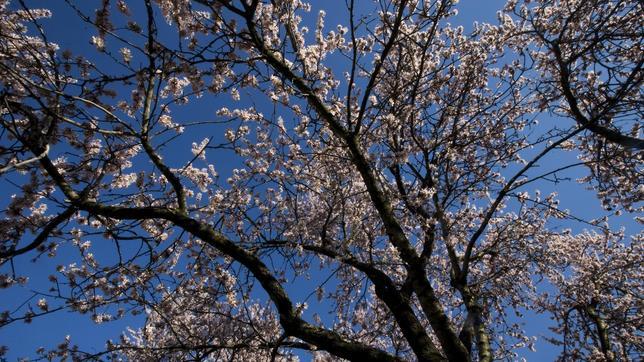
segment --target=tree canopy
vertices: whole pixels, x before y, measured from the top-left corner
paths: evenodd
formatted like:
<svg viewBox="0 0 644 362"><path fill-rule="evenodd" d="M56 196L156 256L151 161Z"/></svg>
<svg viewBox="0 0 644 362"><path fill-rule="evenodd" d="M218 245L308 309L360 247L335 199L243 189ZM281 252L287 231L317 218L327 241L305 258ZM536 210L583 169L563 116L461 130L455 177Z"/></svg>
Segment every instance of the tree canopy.
<svg viewBox="0 0 644 362"><path fill-rule="evenodd" d="M0 305L0 327L4 328L52 313L70 311L104 323L138 314L142 321L96 352L67 341L32 352L35 358L86 360L182 360L275 361L279 360L460 361L517 360L537 339L525 331L525 324L552 320L548 341L563 360L636 361L644 352L643 233L624 224L642 225L644 190L642 115L644 4L636 0L510 0L498 13L498 22L454 25L458 0L352 0L323 2L294 0L137 0L67 1L56 3L89 29L65 29L85 42L68 42L56 13L25 0L0 0L0 185L4 190L0 220L0 288L11 290L28 284L29 263L58 265L42 272L50 286L38 289L19 307ZM556 191L574 192L584 203L561 205ZM329 23L326 12L340 13L341 24ZM0 357L12 349L0 346Z"/></svg>

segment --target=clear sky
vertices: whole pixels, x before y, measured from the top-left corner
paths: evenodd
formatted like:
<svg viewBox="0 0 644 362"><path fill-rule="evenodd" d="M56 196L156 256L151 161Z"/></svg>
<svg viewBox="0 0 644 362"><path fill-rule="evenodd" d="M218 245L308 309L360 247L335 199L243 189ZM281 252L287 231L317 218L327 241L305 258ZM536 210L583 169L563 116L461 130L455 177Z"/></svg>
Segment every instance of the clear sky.
<svg viewBox="0 0 644 362"><path fill-rule="evenodd" d="M33 356L36 348L40 346L52 347L61 342L66 334L70 334L73 342L87 351L101 351L107 338L117 339L126 326L138 327L141 319L129 317L118 321L97 325L92 322L89 316L65 312L61 312L36 319L30 324L16 323L0 330L0 343L10 347L8 358L11 362L20 356ZM60 44L62 49L71 48L78 53L91 49L89 41L95 31L78 19L62 0L25 1L31 7L47 7L53 9L53 18L42 22L50 39ZM31 277L31 282L25 287L16 287L0 291L0 309L18 308L35 289L39 290L49 285L46 279L48 275L62 259L69 259L62 250L60 259L54 260L43 258L34 264L30 262L31 254L16 258L15 268ZM496 12L505 4L500 0L461 0L458 6L459 15L451 22L464 25L467 29L474 21L483 22L496 22ZM582 210L590 215L600 210L597 201L593 195L574 185L559 185L556 190L560 192L561 204L574 210ZM346 24L347 15L344 11L344 0L313 0L313 9L326 8L328 16L326 22L329 30L339 23ZM556 347L540 341L537 345L537 352L524 351L527 360L538 361L553 360L557 353ZM537 336L547 333L547 318L529 316L525 321L527 330ZM192 107L195 119L214 114L214 105L221 101L203 100L202 107ZM0 204L4 207L10 195L16 192L15 188L7 183L5 179L0 179ZM235 167L229 160L213 160L222 169ZM84 6L98 6L100 1L76 1L76 3L85 2ZM299 293L299 286L293 285L289 291L295 294ZM632 223L625 221L625 226L634 227ZM573 172L570 176L574 178L581 175ZM572 225L576 229L581 230L580 225ZM196 136L190 142L202 139ZM180 152L189 151L189 147ZM544 184L544 188L553 187ZM337 1L338 6L333 5Z"/></svg>

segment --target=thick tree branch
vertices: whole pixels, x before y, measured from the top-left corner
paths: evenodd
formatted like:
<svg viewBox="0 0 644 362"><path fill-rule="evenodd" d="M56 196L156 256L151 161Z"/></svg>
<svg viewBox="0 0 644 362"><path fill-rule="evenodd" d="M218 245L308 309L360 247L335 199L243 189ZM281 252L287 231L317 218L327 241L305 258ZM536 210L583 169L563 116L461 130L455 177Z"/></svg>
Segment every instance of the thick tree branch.
<svg viewBox="0 0 644 362"><path fill-rule="evenodd" d="M614 360L611 348L610 338L608 332L608 328L605 322L599 314L594 304L592 304L585 306L584 310L592 320L596 327L601 351L608 362L612 362Z"/></svg>
<svg viewBox="0 0 644 362"><path fill-rule="evenodd" d="M161 159L150 143L149 134L150 129L149 127L152 115L152 104L154 97L156 70L154 53L154 49L156 30L154 19L154 12L150 0L146 0L145 3L147 11L148 29L147 51L148 53L148 80L144 98L144 107L142 117L142 133L140 139L143 147L146 153L153 163L167 179L172 186L177 198L178 207L180 212L187 213L185 192L182 184L180 180Z"/></svg>
<svg viewBox="0 0 644 362"><path fill-rule="evenodd" d="M560 76L559 81L562 92L570 109L572 116L581 126L611 142L618 144L626 148L640 150L644 149L644 140L637 138L625 135L615 130L603 126L598 123L601 117L605 112L600 113L597 117L587 118L580 109L578 103L577 98L573 93L570 82L570 73L568 68L568 64L564 61L559 44L552 44L552 49L558 65Z"/></svg>
<svg viewBox="0 0 644 362"><path fill-rule="evenodd" d="M0 258L11 258L25 253L37 248L44 243L53 231L60 225L69 219L77 210L74 206L70 206L61 213L49 221L41 231L34 239L31 243L21 248L8 250L9 251L0 251Z"/></svg>
<svg viewBox="0 0 644 362"><path fill-rule="evenodd" d="M443 361L444 357L440 353L416 317L408 299L404 298L392 280L383 272L370 264L362 262L350 256L342 255L325 247L321 247L313 245L303 245L303 248L324 255L351 266L364 273L375 286L376 294L388 307L417 357L419 361Z"/></svg>

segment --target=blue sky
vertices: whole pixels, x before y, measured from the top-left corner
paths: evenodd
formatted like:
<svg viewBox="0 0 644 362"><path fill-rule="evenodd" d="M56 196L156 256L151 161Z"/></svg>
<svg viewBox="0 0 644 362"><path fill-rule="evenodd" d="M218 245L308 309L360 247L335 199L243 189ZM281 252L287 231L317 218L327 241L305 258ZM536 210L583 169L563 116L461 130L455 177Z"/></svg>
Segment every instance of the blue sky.
<svg viewBox="0 0 644 362"><path fill-rule="evenodd" d="M99 325L94 324L87 315L81 315L65 312L62 312L35 319L31 324L17 323L0 330L0 343L10 346L8 357L11 362L20 356L32 356L35 349L40 346L52 347L61 342L66 334L70 334L73 342L87 351L100 351L104 346L105 340L109 338L116 339L126 326L136 326L142 319L129 317L117 321ZM55 1L40 0L26 2L32 7L47 7L53 9L53 18L42 22L50 39L60 44L62 49L71 48L77 53L84 53L94 48L88 42L95 31L79 19L70 11L62 0ZM57 260L42 258L36 264L29 261L34 255L18 257L15 264L20 273L29 275L32 281L25 287L14 287L8 290L0 291L1 309L12 309L20 306L34 289L41 290L49 285L47 276L63 258L71 260L73 256L65 254L64 249ZM475 21L482 22L496 22L496 12L502 7L504 1L496 0L461 0L458 6L459 14L451 23L464 25L466 29ZM594 195L573 184L560 184L555 188L559 193L562 206L582 212L583 216L597 215L601 210ZM332 29L338 23L346 24L347 16L343 0L312 0L313 9L325 8L328 15L326 19L327 28ZM213 116L218 104L225 104L225 100L204 99L196 106L190 106L190 115L196 119ZM542 361L555 359L557 352L554 347L546 343L539 342L536 354L525 350L527 360ZM525 319L527 332L537 335L546 333L546 318L530 316ZM17 191L0 178L0 204L4 205L11 194ZM214 161L221 173L236 166L229 159L215 159ZM289 291L294 295L309 294L302 290L299 284L289 285ZM89 8L100 5L99 0L83 1L85 6ZM624 218L624 225L633 231L637 227L630 219ZM547 194L552 185L543 184L542 193ZM575 178L582 174L574 170L569 176ZM193 141L199 142L203 138L196 135L188 144ZM569 225L576 230L582 230L581 225ZM179 152L189 152L189 146ZM338 6L329 5L336 1Z"/></svg>

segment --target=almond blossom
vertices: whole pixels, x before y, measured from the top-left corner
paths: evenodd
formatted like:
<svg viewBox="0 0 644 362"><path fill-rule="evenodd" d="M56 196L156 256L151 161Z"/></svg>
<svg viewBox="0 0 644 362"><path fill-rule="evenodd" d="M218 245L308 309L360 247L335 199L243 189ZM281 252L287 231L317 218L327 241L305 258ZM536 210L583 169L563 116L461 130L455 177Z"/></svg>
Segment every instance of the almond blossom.
<svg viewBox="0 0 644 362"><path fill-rule="evenodd" d="M642 222L644 191L641 127L642 45L642 3L634 0L509 0L494 23L459 24L457 0L396 0L329 3L294 0L159 0L134 3L102 1L98 6L69 0L56 13L31 7L31 2L0 0L0 184L7 195L0 217L0 289L23 290L24 301L0 309L0 328L67 310L100 324L131 317L141 322L99 346L75 345L72 331L59 331L60 345L33 347L37 359L294 361L298 360L469 361L518 360L541 348L553 348L562 360L629 361L642 356L642 235L631 229ZM66 18L75 26L91 29L86 44L59 49L68 39L51 29ZM539 336L526 332L535 319L553 322ZM584 203L564 202L571 191ZM0 359L15 349L0 345Z"/></svg>

